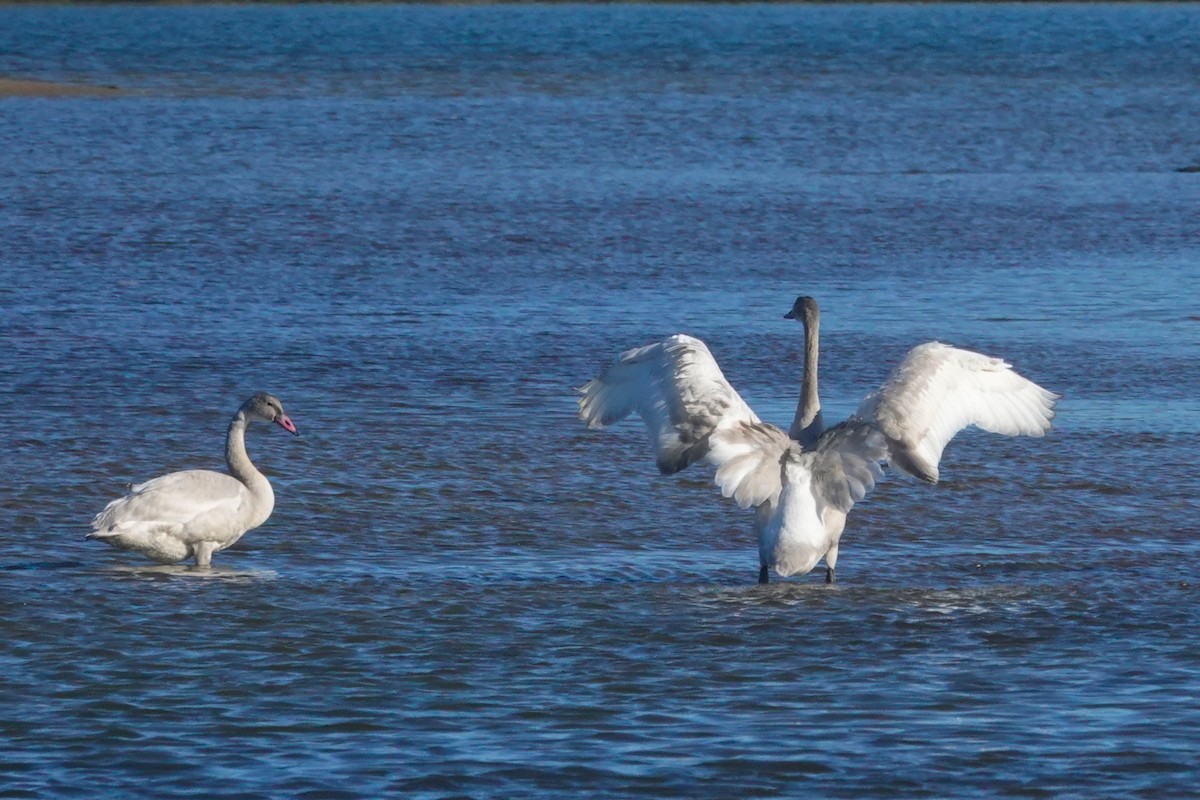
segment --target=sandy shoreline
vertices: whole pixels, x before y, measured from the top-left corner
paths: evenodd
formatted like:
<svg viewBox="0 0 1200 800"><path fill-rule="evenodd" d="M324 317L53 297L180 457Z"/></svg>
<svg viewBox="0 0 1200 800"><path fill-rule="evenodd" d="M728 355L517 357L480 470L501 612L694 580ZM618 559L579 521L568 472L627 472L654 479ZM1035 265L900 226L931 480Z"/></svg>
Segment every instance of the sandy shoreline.
<svg viewBox="0 0 1200 800"><path fill-rule="evenodd" d="M116 96L122 92L117 88L110 86L98 86L4 77L0 77L0 97L50 97L73 96L91 96L95 97Z"/></svg>

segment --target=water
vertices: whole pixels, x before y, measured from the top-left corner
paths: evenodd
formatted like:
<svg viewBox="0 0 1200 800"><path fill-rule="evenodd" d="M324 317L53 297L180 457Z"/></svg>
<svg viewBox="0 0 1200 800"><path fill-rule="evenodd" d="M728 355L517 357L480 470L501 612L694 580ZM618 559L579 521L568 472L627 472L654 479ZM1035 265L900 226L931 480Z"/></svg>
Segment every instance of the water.
<svg viewBox="0 0 1200 800"><path fill-rule="evenodd" d="M1200 24L1189 6L881 6L854 7L10 7L0 11L0 72L121 87L115 98L0 98L0 471L0 793L5 796L288 797L1182 797L1194 793L1200 689L1196 498L1200 176L1177 171L1198 163ZM851 516L832 589L816 574L759 587L749 516L719 498L702 470L658 478L638 425L591 433L574 420L573 390L620 350L681 330L707 339L732 381L764 418L787 424L798 380L800 328L781 317L801 292L823 303L823 392L829 419L841 418L912 345L932 337L1001 355L1064 398L1055 432L1043 441L964 434L949 447L936 489L889 478ZM200 574L82 540L89 518L128 483L178 468L219 467L227 416L257 389L278 393L304 438L252 429L250 454L272 477L279 502L272 518Z"/></svg>

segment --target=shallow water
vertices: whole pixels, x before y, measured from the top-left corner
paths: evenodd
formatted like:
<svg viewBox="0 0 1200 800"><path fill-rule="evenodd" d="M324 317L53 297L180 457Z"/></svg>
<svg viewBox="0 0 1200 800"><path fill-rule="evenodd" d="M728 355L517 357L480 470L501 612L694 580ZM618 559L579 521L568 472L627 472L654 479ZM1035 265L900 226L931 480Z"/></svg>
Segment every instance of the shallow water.
<svg viewBox="0 0 1200 800"><path fill-rule="evenodd" d="M7 796L478 796L1181 797L1194 793L1200 683L1196 482L1200 175L1176 171L1196 164L1200 27L1188 6L880 6L818 7L48 7L0 9L0 72L121 87L118 98L0 98L0 442L0 532L0 794ZM759 587L749 516L721 500L702 470L659 478L638 425L588 432L574 418L573 391L619 351L680 330L706 339L732 381L764 419L788 422L798 381L801 329L781 316L801 292L823 303L822 389L829 420L846 415L913 343L934 338L1000 355L1065 398L1050 438L1011 440L966 432L949 447L934 489L890 477L851 515L833 588L815 574ZM125 486L172 469L221 466L223 426L240 401L259 388L279 394L303 438L252 429L248 448L276 486L276 513L203 572L154 564L81 538L92 515Z"/></svg>

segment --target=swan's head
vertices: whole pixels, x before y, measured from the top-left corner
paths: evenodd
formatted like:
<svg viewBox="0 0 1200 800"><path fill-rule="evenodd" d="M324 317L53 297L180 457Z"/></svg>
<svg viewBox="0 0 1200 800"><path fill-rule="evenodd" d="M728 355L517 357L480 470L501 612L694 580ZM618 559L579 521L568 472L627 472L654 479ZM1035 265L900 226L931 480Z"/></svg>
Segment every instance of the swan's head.
<svg viewBox="0 0 1200 800"><path fill-rule="evenodd" d="M296 426L284 412L281 403L278 398L268 393L261 392L256 394L243 403L241 410L249 419L258 419L277 424L292 434L298 434Z"/></svg>
<svg viewBox="0 0 1200 800"><path fill-rule="evenodd" d="M801 296L796 299L791 310L783 316L787 319L795 319L800 321L807 325L815 322L819 316L819 308L817 303L812 297L806 296Z"/></svg>

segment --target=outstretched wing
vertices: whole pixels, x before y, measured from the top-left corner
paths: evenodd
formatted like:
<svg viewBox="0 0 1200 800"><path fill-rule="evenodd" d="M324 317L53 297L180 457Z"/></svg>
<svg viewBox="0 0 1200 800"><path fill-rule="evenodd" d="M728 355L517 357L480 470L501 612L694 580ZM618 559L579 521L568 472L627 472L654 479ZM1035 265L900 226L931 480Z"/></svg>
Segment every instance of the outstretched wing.
<svg viewBox="0 0 1200 800"><path fill-rule="evenodd" d="M932 484L938 480L938 462L947 443L960 431L970 424L1001 435L1043 436L1050 428L1059 396L1018 375L1004 360L930 341L912 349L879 390L865 399L852 419L873 422L888 439L891 465Z"/></svg>
<svg viewBox="0 0 1200 800"><path fill-rule="evenodd" d="M674 473L709 455L711 434L716 430L744 423L759 424L759 419L728 382L705 344L700 340L684 335L675 335L657 343L624 352L596 378L580 388L579 417L591 428L601 428L619 421L636 412L648 427L655 450L658 468L665 474Z"/></svg>

